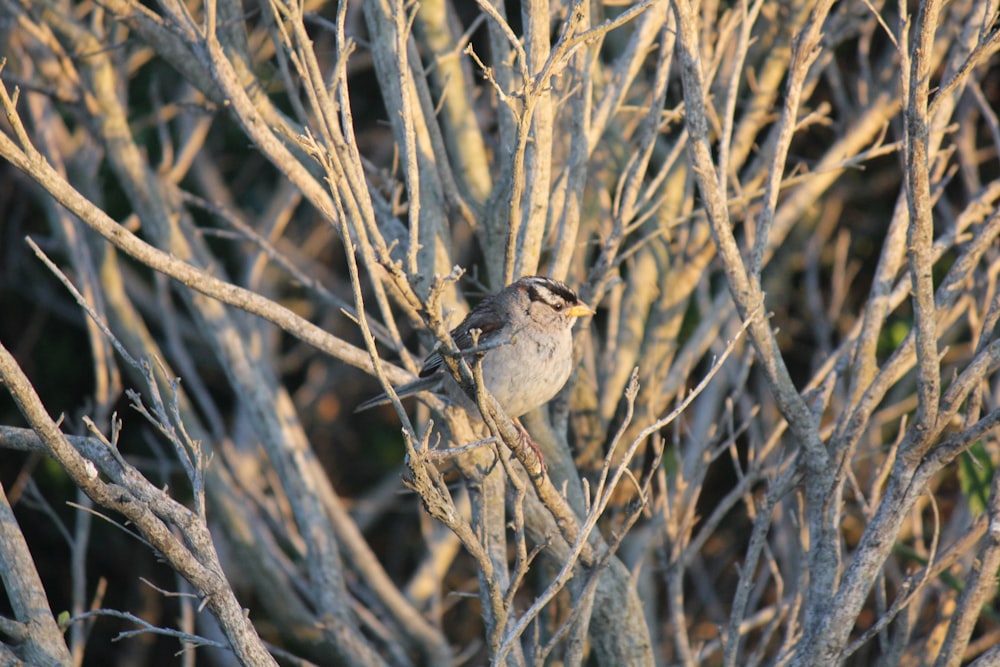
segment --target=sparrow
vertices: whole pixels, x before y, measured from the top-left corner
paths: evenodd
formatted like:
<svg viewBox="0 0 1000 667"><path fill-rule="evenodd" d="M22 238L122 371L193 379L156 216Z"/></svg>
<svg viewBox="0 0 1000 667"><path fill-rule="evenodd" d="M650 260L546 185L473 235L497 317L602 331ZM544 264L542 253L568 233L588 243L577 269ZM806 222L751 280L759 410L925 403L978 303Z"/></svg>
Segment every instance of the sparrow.
<svg viewBox="0 0 1000 667"><path fill-rule="evenodd" d="M500 291L480 301L450 334L459 349L481 358L483 383L509 417L516 418L549 402L565 384L573 369L572 327L578 318L595 314L566 283L543 276L522 277ZM460 405L474 418L479 418L479 410L451 375L440 350L436 348L425 360L417 379L395 388L400 399L424 391L443 394ZM360 404L355 413L389 402L388 395L383 393ZM478 331L478 341L474 341L474 331Z"/></svg>

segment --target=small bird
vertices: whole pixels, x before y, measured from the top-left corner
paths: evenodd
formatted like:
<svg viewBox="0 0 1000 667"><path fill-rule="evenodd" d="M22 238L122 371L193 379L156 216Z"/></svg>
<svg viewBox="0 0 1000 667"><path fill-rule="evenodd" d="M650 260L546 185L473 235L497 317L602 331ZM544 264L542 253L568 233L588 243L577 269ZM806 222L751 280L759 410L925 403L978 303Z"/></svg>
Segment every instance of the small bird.
<svg viewBox="0 0 1000 667"><path fill-rule="evenodd" d="M522 277L497 293L480 301L450 334L459 350L468 350L474 346L473 331L480 330L476 351L482 349L482 374L484 384L509 417L516 418L548 402L564 386L572 371L572 327L577 318L595 313L570 287L560 281L540 276ZM478 419L479 410L450 374L440 351L436 349L425 360L417 380L400 386L396 390L400 399L426 390L445 394ZM389 402L388 396L384 393L358 405L355 413Z"/></svg>

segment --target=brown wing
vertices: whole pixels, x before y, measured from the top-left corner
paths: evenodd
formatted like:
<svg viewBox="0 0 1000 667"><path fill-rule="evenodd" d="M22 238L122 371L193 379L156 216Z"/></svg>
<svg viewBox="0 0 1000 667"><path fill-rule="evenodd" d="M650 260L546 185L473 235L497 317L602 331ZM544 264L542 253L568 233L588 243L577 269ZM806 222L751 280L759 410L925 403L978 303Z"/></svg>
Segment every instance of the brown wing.
<svg viewBox="0 0 1000 667"><path fill-rule="evenodd" d="M479 343L481 345L489 342L492 334L501 328L503 321L502 315L499 311L499 306L497 295L491 295L479 303L465 318L461 323L450 332L457 347L462 351L473 347L473 338L471 332L477 328L481 331ZM443 365L443 357L439 351L435 349L425 360L419 374L420 377L427 377L437 372Z"/></svg>

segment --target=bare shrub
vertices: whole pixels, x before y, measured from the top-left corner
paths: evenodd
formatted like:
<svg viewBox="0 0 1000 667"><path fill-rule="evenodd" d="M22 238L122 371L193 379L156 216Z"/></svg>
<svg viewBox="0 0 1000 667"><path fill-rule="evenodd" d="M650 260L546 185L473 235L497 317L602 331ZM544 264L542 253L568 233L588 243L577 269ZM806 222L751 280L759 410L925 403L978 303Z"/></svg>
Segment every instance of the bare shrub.
<svg viewBox="0 0 1000 667"><path fill-rule="evenodd" d="M0 620L0 662L38 664L245 664L954 665L997 661L996 575L1000 564L1000 329L999 29L997 1L901 3L488 2L177 2L4 0L0 322L0 377L14 402L0 405L0 570L9 604ZM549 406L521 418L542 459L488 395L479 396L488 430L437 396L354 416L362 399L412 378L422 359L479 296L535 272L569 281L598 313L576 326L576 374ZM476 365L454 358L451 370L474 390ZM112 659L107 646L119 632L128 655Z"/></svg>

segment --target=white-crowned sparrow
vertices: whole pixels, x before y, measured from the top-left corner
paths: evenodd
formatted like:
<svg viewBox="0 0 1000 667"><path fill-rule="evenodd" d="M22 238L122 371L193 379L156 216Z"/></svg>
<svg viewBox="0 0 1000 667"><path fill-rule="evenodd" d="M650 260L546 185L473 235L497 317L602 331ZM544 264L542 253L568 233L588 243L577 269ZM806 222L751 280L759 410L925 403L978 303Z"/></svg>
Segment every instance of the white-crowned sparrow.
<svg viewBox="0 0 1000 667"><path fill-rule="evenodd" d="M482 382L510 417L516 418L549 401L564 385L572 372L572 326L577 318L594 313L569 286L559 281L539 275L522 278L478 303L458 326L450 333L460 351L473 348L473 330L481 331L475 350L482 350ZM439 351L435 350L426 359L417 379L395 389L400 398L424 391L442 392L461 405L473 416L478 417L480 412L452 377ZM388 397L384 393L359 405L355 412L388 402Z"/></svg>

